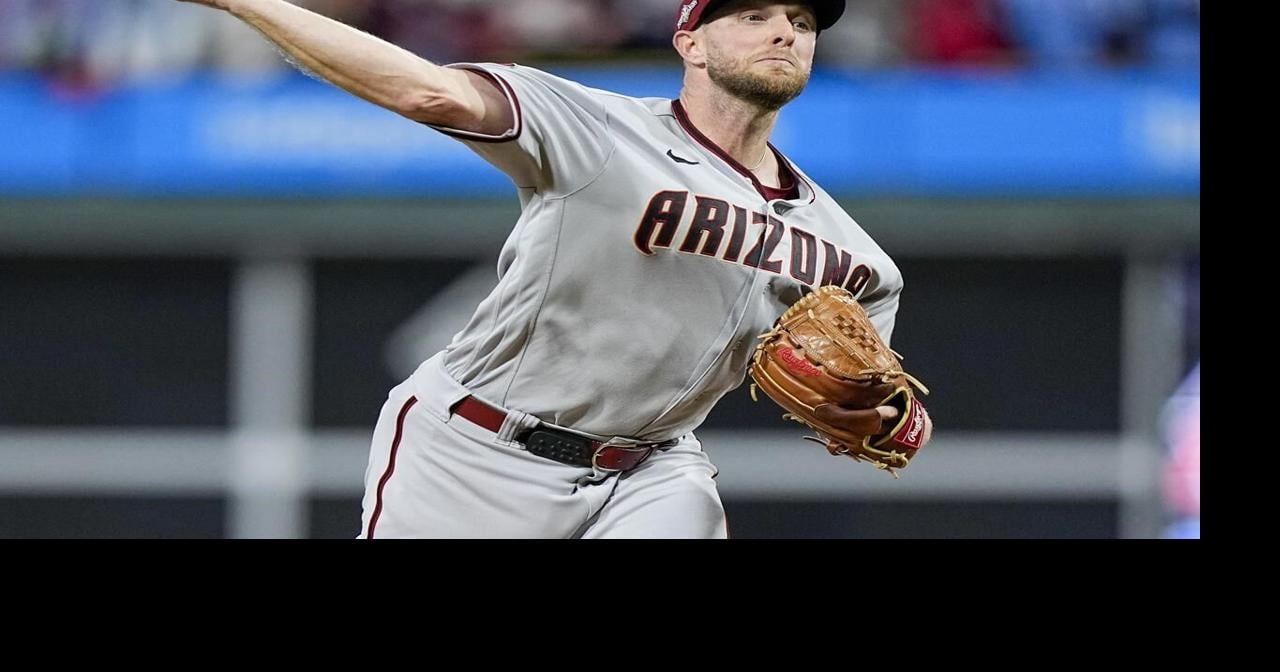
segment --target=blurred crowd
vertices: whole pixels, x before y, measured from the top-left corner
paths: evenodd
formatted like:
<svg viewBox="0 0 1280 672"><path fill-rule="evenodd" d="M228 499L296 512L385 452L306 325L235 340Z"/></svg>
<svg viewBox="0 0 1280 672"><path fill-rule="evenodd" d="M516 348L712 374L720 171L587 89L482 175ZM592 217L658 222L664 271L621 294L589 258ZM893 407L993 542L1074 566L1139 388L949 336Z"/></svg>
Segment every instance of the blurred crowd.
<svg viewBox="0 0 1280 672"><path fill-rule="evenodd" d="M1007 67L1078 68L1143 66L1199 69L1200 0L850 0L845 19L821 38L818 60L826 66L865 68L972 65ZM31 70L89 86L184 75L200 68L250 76L273 75L288 66L256 32L227 16L172 0L0 0L0 70ZM675 59L670 47L671 26L678 3L674 0L293 0L302 5L389 40L434 61L499 60L503 61Z"/></svg>

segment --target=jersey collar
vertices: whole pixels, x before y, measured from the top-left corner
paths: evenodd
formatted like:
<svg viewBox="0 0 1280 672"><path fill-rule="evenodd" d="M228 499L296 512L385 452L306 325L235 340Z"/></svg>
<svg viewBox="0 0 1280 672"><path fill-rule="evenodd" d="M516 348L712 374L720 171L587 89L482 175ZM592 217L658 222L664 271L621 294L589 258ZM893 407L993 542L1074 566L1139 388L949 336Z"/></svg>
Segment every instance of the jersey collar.
<svg viewBox="0 0 1280 672"><path fill-rule="evenodd" d="M763 197L767 198L765 187L754 174L697 129L689 118L679 99L674 99L671 104L673 114L680 126L696 141L723 161L731 168L751 182L756 191ZM816 198L816 191L803 174L771 143L767 143L768 147L780 161L784 162L801 187L801 199L804 199L804 191L808 192L807 204L813 203Z"/></svg>

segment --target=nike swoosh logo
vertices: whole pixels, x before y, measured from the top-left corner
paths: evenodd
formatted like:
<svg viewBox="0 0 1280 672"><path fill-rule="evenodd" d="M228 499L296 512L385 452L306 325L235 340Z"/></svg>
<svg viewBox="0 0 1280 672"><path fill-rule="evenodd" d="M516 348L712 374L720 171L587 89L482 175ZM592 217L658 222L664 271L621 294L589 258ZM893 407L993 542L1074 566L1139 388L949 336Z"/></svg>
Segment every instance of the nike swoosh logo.
<svg viewBox="0 0 1280 672"><path fill-rule="evenodd" d="M688 160L675 155L672 150L669 149L667 152L667 156L676 162L689 165L699 165L700 162Z"/></svg>

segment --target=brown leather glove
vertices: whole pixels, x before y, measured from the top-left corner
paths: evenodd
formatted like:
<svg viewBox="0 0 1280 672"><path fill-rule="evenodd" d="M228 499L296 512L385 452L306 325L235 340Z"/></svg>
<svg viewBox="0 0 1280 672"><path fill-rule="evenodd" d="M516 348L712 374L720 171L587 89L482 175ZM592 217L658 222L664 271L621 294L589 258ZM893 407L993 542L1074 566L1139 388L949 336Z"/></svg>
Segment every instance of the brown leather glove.
<svg viewBox="0 0 1280 672"><path fill-rule="evenodd" d="M753 400L757 385L788 412L782 417L796 420L818 431L819 437L806 437L825 445L833 455L842 454L859 461L867 461L897 477L896 470L904 468L931 436L932 423L915 390L928 395L928 389L900 367L899 356L884 343L863 308L846 289L826 285L800 299L781 316L772 330L762 334L750 367ZM886 423L878 407L897 408L896 423Z"/></svg>

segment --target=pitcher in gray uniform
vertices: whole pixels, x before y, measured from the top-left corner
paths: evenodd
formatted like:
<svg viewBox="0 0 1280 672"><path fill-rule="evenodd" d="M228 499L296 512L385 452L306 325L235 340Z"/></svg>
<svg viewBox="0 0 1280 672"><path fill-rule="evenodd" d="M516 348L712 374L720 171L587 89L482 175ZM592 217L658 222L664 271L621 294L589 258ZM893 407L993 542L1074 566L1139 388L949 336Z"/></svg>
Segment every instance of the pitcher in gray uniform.
<svg viewBox="0 0 1280 672"><path fill-rule="evenodd" d="M809 78L818 33L838 21L844 1L688 0L674 5L674 46L684 61L684 83L677 99L639 99L590 88L529 67L492 64L435 65L392 45L280 0L190 0L228 10L266 34L303 67L352 93L457 138L514 181L523 210L498 259L499 282L451 344L391 391L374 432L367 471L360 537L724 538L728 534L713 467L693 432L723 395L742 384L755 341L791 303L818 285L842 285L858 297L887 343L891 339L902 281L897 267L875 242L805 173L768 142L780 109L801 92ZM879 408L886 423L898 413L891 407Z"/></svg>

